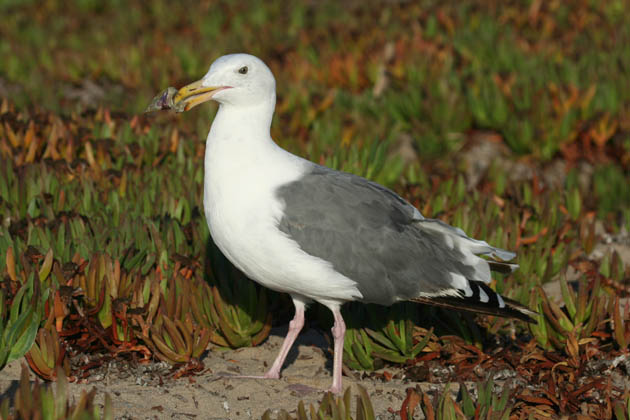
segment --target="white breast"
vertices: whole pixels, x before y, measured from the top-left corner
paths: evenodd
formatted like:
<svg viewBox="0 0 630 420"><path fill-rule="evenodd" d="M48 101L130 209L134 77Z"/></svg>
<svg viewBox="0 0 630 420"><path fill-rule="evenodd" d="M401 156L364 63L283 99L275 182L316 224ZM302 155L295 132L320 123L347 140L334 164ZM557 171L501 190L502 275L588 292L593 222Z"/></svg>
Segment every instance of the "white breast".
<svg viewBox="0 0 630 420"><path fill-rule="evenodd" d="M250 278L271 289L299 295L322 302L353 300L361 296L355 282L336 272L328 262L303 252L296 243L279 230L277 226L282 217L284 204L275 195L276 189L283 184L299 179L310 163L279 148L271 139L254 141L246 138L233 137L228 139L212 138L211 131L206 146L204 192L204 203L205 213L213 240L227 258Z"/></svg>

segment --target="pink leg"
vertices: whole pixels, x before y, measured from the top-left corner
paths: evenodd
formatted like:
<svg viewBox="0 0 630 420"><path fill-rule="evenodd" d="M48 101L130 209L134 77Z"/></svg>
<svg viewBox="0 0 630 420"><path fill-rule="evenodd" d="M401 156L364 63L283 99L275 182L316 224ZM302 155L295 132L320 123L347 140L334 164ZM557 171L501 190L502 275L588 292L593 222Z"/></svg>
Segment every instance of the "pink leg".
<svg viewBox="0 0 630 420"><path fill-rule="evenodd" d="M346 327L339 307L332 309L334 320L334 325L331 331L334 339L334 348L333 371L333 382L329 392L336 394L342 394L342 374L343 352L344 338L346 330Z"/></svg>
<svg viewBox="0 0 630 420"><path fill-rule="evenodd" d="M284 340L279 353L270 369L263 375L229 375L229 377L234 378L263 379L279 379L281 369L291 347L296 339L304 324L305 303L302 301L294 298L293 302L296 308L294 317L290 323L288 333Z"/></svg>
<svg viewBox="0 0 630 420"><path fill-rule="evenodd" d="M264 374L263 378L269 378L278 379L280 376L280 371L289 351L302 328L304 324L304 318L305 306L304 302L294 299L293 302L296 308L295 315L289 325L289 329L287 335L284 340L279 353L269 371Z"/></svg>

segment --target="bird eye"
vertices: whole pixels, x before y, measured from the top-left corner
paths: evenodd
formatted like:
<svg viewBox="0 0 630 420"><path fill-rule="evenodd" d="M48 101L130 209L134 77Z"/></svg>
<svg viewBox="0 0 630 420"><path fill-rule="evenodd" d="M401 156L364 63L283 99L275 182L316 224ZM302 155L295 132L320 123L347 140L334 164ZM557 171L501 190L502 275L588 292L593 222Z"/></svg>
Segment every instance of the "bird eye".
<svg viewBox="0 0 630 420"><path fill-rule="evenodd" d="M246 66L241 67L238 71L241 74L247 74L248 70L248 67Z"/></svg>

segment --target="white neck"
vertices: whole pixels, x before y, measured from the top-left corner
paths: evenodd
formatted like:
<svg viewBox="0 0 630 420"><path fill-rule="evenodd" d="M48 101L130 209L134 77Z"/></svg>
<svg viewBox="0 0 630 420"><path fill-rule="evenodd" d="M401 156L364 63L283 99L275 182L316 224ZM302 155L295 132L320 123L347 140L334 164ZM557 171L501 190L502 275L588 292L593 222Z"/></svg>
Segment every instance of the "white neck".
<svg viewBox="0 0 630 420"><path fill-rule="evenodd" d="M311 163L289 153L278 146L271 138L270 129L275 103L275 95L266 102L245 106L241 105L221 104L208 135L206 143L204 187L204 205L207 219L215 232L221 229L220 224L226 214L241 215L242 219L236 218L234 223L238 224L260 211L256 209L260 202L275 202L274 198L275 190L281 185L299 178Z"/></svg>
<svg viewBox="0 0 630 420"><path fill-rule="evenodd" d="M212 124L208 138L208 142L223 141L241 141L249 139L258 142L268 140L273 143L270 134L270 129L274 111L276 98L274 93L268 100L248 105L239 104L238 106L226 103L221 104Z"/></svg>

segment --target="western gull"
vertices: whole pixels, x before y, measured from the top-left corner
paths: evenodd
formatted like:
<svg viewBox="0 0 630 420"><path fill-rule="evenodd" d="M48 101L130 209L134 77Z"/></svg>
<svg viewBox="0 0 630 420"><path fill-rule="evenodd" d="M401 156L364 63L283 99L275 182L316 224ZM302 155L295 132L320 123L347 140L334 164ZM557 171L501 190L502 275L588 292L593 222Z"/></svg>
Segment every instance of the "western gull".
<svg viewBox="0 0 630 420"><path fill-rule="evenodd" d="M203 78L178 90L171 88L159 101L161 107L185 111L211 99L220 105L207 137L205 156L204 211L212 238L225 256L249 278L272 290L289 293L295 306L295 313L278 355L271 367L261 378L279 378L282 366L291 347L304 324L305 307L314 300L332 310L334 318L333 382L330 391L339 394L342 390L342 361L345 326L340 309L345 302L354 301L389 305L402 301L411 301L519 319L533 323L535 313L519 303L501 296L488 287L491 270L510 272L519 266L505 262L514 259L515 254L469 237L461 230L439 220L426 218L413 206L391 190L364 178L325 167L296 156L279 147L271 138L270 129L276 101L275 77L262 60L249 54L229 54L217 59Z"/></svg>

